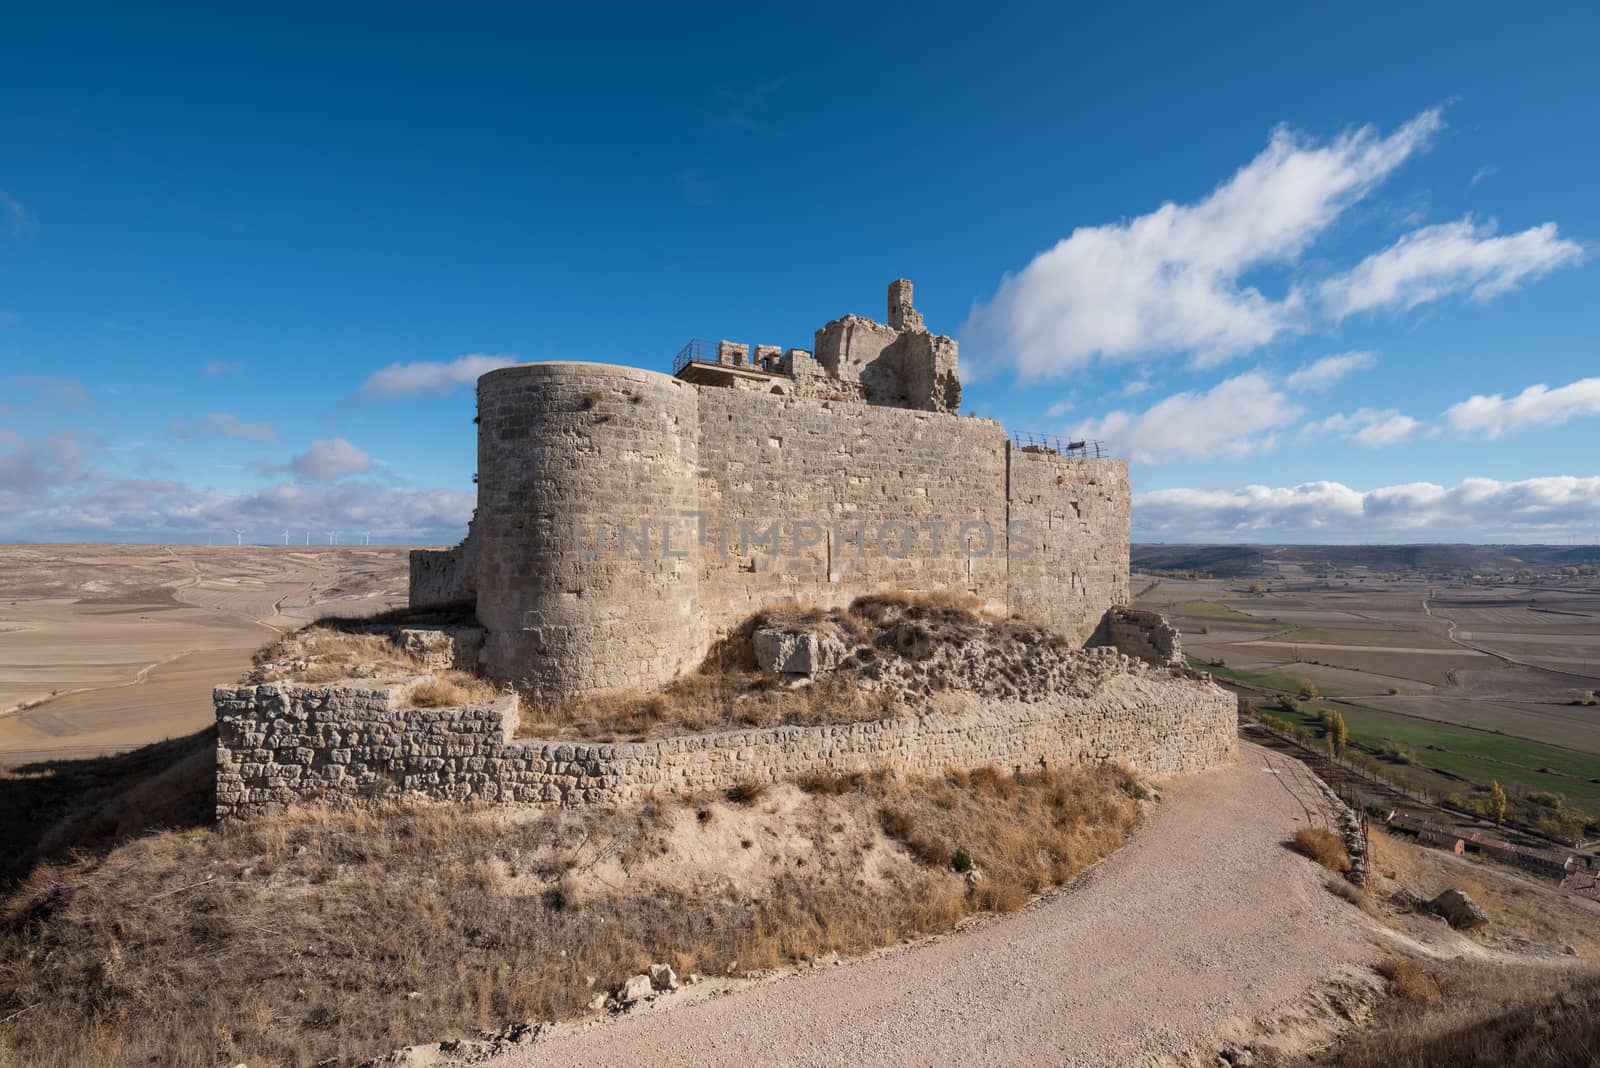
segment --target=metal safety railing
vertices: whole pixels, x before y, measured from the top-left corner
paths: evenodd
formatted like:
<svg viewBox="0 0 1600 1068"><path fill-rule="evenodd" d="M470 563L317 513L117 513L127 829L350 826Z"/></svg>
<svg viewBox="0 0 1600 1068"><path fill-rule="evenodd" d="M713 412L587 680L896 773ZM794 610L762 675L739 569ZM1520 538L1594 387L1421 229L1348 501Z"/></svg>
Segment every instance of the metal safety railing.
<svg viewBox="0 0 1600 1068"><path fill-rule="evenodd" d="M1014 447L1021 451L1029 451L1083 458L1104 458L1109 455L1103 441L1092 439L1074 439L1051 435L1023 432L1012 432L1011 439Z"/></svg>
<svg viewBox="0 0 1600 1068"><path fill-rule="evenodd" d="M714 364L718 363L718 352L719 342L701 338L691 338L675 356L672 363L672 374L676 375L691 363L705 363Z"/></svg>
<svg viewBox="0 0 1600 1068"><path fill-rule="evenodd" d="M725 362L722 357L722 345L733 343L702 338L691 338L673 358L672 372L675 376L685 368L693 364L727 367L743 371L755 371L773 375L789 375L790 371L785 369L782 355L774 355L772 348L767 348L767 355L758 357L757 353L763 346L743 346L743 356L734 355L731 362Z"/></svg>

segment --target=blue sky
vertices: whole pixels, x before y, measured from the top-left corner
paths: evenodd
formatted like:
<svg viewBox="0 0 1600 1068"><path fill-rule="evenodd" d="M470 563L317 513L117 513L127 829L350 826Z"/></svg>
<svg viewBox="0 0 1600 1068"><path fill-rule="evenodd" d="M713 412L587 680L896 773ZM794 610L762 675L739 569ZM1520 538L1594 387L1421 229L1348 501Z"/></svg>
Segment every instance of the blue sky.
<svg viewBox="0 0 1600 1068"><path fill-rule="evenodd" d="M9 13L0 59L0 539L199 541L237 527L266 542L286 526L414 543L454 540L471 511L474 452L470 375L498 360L593 359L662 369L691 335L809 348L813 329L847 311L882 318L886 281L909 276L931 328L960 337L968 408L1017 430L1093 434L1133 461L1136 537L1152 540L1384 541L1600 539L1600 201L1599 11L1588 5L1532 9L1458 5L1130 9L835 7L595 7L579 10L277 7L271 18L166 9L53 18Z"/></svg>

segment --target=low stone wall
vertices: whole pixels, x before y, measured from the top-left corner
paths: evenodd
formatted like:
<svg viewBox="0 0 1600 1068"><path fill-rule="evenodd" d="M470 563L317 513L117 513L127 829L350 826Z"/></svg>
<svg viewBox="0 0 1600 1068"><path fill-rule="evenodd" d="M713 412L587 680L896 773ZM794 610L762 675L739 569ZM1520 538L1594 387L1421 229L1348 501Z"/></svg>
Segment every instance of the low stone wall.
<svg viewBox="0 0 1600 1068"><path fill-rule="evenodd" d="M960 692L941 693L919 714L855 724L734 731L637 743L592 743L512 739L520 718L515 696L453 709L408 709L409 694L425 677L369 685L281 683L216 688L218 733L218 818L244 817L300 803L341 803L393 793L436 799L541 805L624 804L652 792L722 788L747 780L772 781L882 767L927 774L994 764L1010 770L1116 760L1147 776L1166 777L1233 761L1237 754L1235 698L1210 682L1150 671L1117 676L1088 696L1057 695L1041 701L1000 701Z"/></svg>

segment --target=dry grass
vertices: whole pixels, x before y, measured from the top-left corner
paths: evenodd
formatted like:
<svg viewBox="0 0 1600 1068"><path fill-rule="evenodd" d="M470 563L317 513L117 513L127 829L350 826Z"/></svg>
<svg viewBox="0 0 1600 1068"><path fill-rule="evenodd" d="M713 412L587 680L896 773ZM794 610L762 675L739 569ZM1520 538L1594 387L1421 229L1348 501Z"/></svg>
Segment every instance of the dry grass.
<svg viewBox="0 0 1600 1068"><path fill-rule="evenodd" d="M1297 851L1332 871L1342 874L1350 872L1352 866L1351 861L1342 838L1336 832L1323 828L1303 828L1295 833L1291 843Z"/></svg>
<svg viewBox="0 0 1600 1068"><path fill-rule="evenodd" d="M1487 861L1471 859L1420 846L1376 829L1370 838L1369 878L1375 881L1373 890L1381 895L1400 885L1425 901L1454 886L1468 893L1492 918L1495 932L1515 935L1557 950L1568 943L1576 948L1581 959L1600 959L1600 924L1596 924L1596 909L1592 903L1553 891L1550 884L1534 876Z"/></svg>
<svg viewBox="0 0 1600 1068"><path fill-rule="evenodd" d="M975 910L1014 908L1036 890L1067 880L1122 843L1138 816L1119 771L1102 770L1009 777L992 771L924 780L863 773L822 794L773 786L760 809L722 800L658 798L628 811L478 811L421 805L338 811L308 810L218 829L207 826L142 835L110 851L38 867L0 906L0 1060L39 1066L152 1063L188 1068L226 1064L347 1064L404 1045L514 1021L574 1016L593 995L653 960L674 961L681 972L760 969L834 951L849 953L944 929ZM901 850L875 830L892 809L897 836L968 851L984 877L974 881ZM752 857L750 821L798 839L798 854L742 884L730 873ZM634 877L596 879L608 864ZM731 834L728 858L710 845Z"/></svg>
<svg viewBox="0 0 1600 1068"><path fill-rule="evenodd" d="M1030 642L1039 642L1041 633L1037 625L989 616L980 597L962 592L930 593L885 592L857 598L847 609L825 609L809 601L787 601L768 606L713 648L699 669L658 690L597 693L554 702L525 693L518 737L607 741L642 741L676 734L784 726L810 726L868 721L893 714L890 694L862 686L849 670L830 671L802 685L791 685L757 669L752 634L759 628L829 629L850 644L873 647L862 654L924 656L934 647L982 636L1004 643L1025 631Z"/></svg>
<svg viewBox="0 0 1600 1068"><path fill-rule="evenodd" d="M1575 1066L1600 1064L1600 974L1563 969L1511 967L1464 963L1425 966L1409 961L1385 961L1377 968L1390 982L1394 999L1382 1008L1371 1025L1350 1035L1340 1047L1316 1061L1337 1068L1499 1068L1503 1066Z"/></svg>
<svg viewBox="0 0 1600 1068"><path fill-rule="evenodd" d="M706 667L653 693L630 691L586 695L561 702L547 702L525 695L518 737L610 741L638 741L677 734L792 725L806 726L858 722L890 715L890 698L885 694L865 690L846 676L829 674L804 687L788 688L750 669Z"/></svg>
<svg viewBox="0 0 1600 1068"><path fill-rule="evenodd" d="M1375 970L1389 982L1391 995L1406 1001L1431 1004L1440 1000L1441 990L1438 980L1414 960L1403 958L1388 958L1375 966Z"/></svg>
<svg viewBox="0 0 1600 1068"><path fill-rule="evenodd" d="M408 698L410 707L423 708L454 707L466 704L491 700L500 695L500 691L491 683L465 672L453 670L436 676L416 686L410 693Z"/></svg>
<svg viewBox="0 0 1600 1068"><path fill-rule="evenodd" d="M252 675L261 682L290 681L322 683L353 677L371 677L416 675L425 671L420 661L403 650L389 636L347 630L341 625L318 623L294 633L284 640L265 647L256 654L257 669ZM300 654L287 662L277 659L291 642Z"/></svg>

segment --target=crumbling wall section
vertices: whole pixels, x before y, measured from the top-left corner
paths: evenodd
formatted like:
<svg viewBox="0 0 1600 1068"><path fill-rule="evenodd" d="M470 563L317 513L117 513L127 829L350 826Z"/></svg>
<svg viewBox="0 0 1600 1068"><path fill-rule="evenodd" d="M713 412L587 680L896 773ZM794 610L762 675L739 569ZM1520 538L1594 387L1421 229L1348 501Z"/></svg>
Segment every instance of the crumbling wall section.
<svg viewBox="0 0 1600 1068"><path fill-rule="evenodd" d="M1108 644L1103 622L1108 608L1129 602L1130 492L1125 461L1064 456L1051 451L1009 448L1010 519L1025 524L1035 544L1030 552L1011 556L1006 599L1010 611L1045 622L1075 641Z"/></svg>
<svg viewBox="0 0 1600 1068"><path fill-rule="evenodd" d="M1124 654L1158 666L1184 667L1186 663L1182 649L1180 631L1161 613L1118 606L1111 609L1106 618L1107 636L1108 643Z"/></svg>
<svg viewBox="0 0 1600 1068"><path fill-rule="evenodd" d="M404 706L416 679L381 685L271 684L217 688L219 818L248 817L303 803L353 803L396 794L424 799L541 805L626 804L652 793L720 789L748 781L784 781L815 773L841 774L880 767L924 775L994 764L1009 770L1112 761L1157 778L1228 763L1236 758L1236 699L1212 683L1145 671L1117 676L1090 695L1056 695L1037 701L997 700L959 692L940 695L919 714L854 724L733 731L639 743L591 743L513 739L518 717L515 696L455 709L411 709Z"/></svg>
<svg viewBox="0 0 1600 1068"><path fill-rule="evenodd" d="M476 569L477 565L477 545L474 535L474 523L469 523L467 536L461 543L447 550L413 549L409 555L409 602L412 607L430 607L465 603L475 600L477 593Z"/></svg>
<svg viewBox="0 0 1600 1068"><path fill-rule="evenodd" d="M827 375L848 388L857 388L867 403L930 411L957 412L961 395L958 371L958 345L952 338L928 332L922 315L913 308L911 282L899 278L888 286L888 324L851 314L832 321L815 332L814 349L816 359Z"/></svg>

